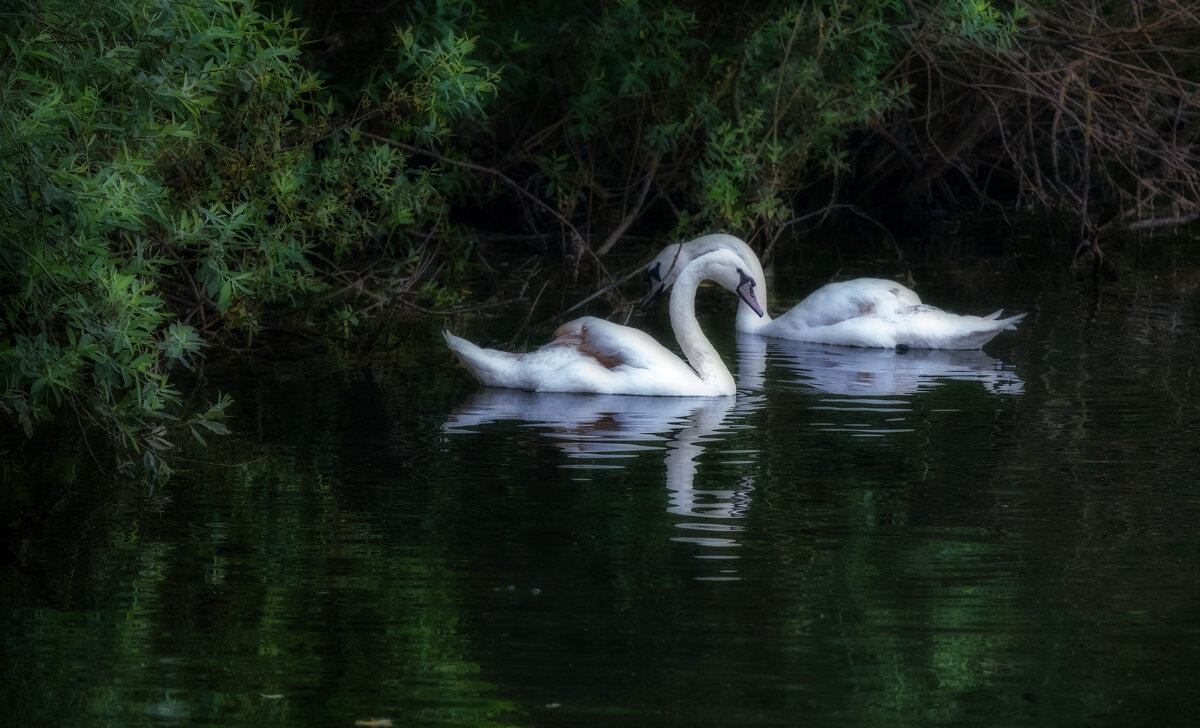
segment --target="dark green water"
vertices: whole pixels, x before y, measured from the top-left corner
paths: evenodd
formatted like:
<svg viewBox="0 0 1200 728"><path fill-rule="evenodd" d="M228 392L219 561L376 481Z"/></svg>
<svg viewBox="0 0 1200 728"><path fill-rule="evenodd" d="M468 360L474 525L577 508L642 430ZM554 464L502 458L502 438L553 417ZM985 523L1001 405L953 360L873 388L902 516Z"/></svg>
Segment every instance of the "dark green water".
<svg viewBox="0 0 1200 728"><path fill-rule="evenodd" d="M481 390L452 365L431 327L402 364L350 370L317 358L212 368L210 382L238 400L237 440L212 445L213 463L193 462L165 486L120 494L85 487L42 529L23 534L0 573L3 656L1 724L23 726L344 726L384 717L396 726L919 726L942 725L1067 726L1186 724L1200 702L1200 297L1189 284L1120 285L1094 302L1054 275L953 291L963 310L982 314L999 305L1030 312L1018 333L1006 333L983 353L876 352L735 338L729 309L715 304L705 323L744 387L736 400L691 400L543 395ZM477 338L487 322L452 322Z"/></svg>

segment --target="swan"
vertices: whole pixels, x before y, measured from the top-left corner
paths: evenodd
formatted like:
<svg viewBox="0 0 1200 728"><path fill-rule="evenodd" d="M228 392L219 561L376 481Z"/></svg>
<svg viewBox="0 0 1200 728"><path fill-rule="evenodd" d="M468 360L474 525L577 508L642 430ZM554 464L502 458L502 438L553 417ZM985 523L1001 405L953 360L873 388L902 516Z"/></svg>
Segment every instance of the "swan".
<svg viewBox="0 0 1200 728"><path fill-rule="evenodd" d="M1026 313L1000 318L1002 309L986 316L958 315L924 304L914 291L896 282L875 278L860 278L842 282L829 283L815 291L790 310L773 320L768 313L755 315L740 305L735 323L737 331L805 342L874 348L979 349L1001 331L1013 329ZM687 243L673 244L664 249L647 267L651 296L657 295L670 286L681 268L697 257L719 250L730 250L737 254L749 275L765 290L765 276L757 256L745 242L731 235L714 234L700 237ZM764 302L769 299L765 292L760 294Z"/></svg>
<svg viewBox="0 0 1200 728"><path fill-rule="evenodd" d="M594 317L578 318L559 327L553 341L530 353L511 353L481 348L445 330L445 341L471 373L484 385L547 392L569 392L663 396L729 396L737 391L732 375L700 328L695 313L695 294L702 280L711 280L736 293L751 311L762 311L754 295L755 281L742 270L745 264L732 250L718 249L695 256L678 271L670 299L670 317L674 333L687 361L668 350L643 331Z"/></svg>

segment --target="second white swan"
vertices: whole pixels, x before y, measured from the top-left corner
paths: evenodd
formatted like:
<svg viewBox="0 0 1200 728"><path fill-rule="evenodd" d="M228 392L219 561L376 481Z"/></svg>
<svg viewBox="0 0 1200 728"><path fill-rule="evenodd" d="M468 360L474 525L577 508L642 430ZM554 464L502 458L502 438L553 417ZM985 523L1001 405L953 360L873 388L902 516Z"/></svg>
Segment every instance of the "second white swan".
<svg viewBox="0 0 1200 728"><path fill-rule="evenodd" d="M1002 331L1015 329L1015 324L1025 317L1024 313L1000 319L1002 309L983 317L954 314L923 303L914 291L896 282L874 278L859 278L848 281L829 283L815 291L790 310L773 320L766 312L755 314L740 305L736 319L737 331L805 342L877 348L978 349ZM647 267L651 296L669 287L691 260L718 250L727 250L736 253L750 276L759 284L761 301L768 301L762 266L753 250L739 238L723 234L701 236L689 243L673 244L664 249Z"/></svg>
<svg viewBox="0 0 1200 728"><path fill-rule="evenodd" d="M695 294L702 280L711 280L736 293L750 310L763 314L754 294L755 280L743 271L744 261L731 250L719 249L697 255L675 273L669 307L672 327L687 362L642 331L594 317L584 317L566 323L557 330L553 341L529 353L513 353L481 348L446 331L444 335L449 347L456 353L466 368L484 385L548 392L570 392L664 396L727 396L737 392L734 379L707 337L701 331L695 312Z"/></svg>

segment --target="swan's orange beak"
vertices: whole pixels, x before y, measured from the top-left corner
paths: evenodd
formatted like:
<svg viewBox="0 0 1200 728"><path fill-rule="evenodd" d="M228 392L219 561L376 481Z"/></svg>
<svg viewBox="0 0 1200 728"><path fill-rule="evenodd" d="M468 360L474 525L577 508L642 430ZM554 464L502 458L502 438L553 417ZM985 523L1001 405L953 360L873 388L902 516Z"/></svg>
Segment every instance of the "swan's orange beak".
<svg viewBox="0 0 1200 728"><path fill-rule="evenodd" d="M757 301L754 291L756 284L754 279L745 274L741 269L737 269L741 280L736 288L736 292L741 299L760 317L764 315L763 311Z"/></svg>

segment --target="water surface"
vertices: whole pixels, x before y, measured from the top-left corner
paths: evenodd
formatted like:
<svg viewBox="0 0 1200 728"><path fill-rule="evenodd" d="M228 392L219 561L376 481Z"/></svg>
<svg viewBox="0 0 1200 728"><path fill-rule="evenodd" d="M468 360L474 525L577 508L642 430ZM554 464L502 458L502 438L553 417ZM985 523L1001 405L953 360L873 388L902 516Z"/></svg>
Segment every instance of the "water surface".
<svg viewBox="0 0 1200 728"><path fill-rule="evenodd" d="M1197 297L1194 287L1120 285L1095 300L1054 278L1008 282L964 299L962 309L983 314L1002 304L1030 315L982 352L863 351L735 336L725 300L709 301L704 323L740 380L738 397L708 400L537 394L481 389L450 363L432 325L413 334L422 346L399 361L368 368L339 365L330 357L242 361L209 370L211 385L237 398L236 438L216 444L164 486L119 491L77 485L65 507L14 543L3 572L3 714L8 725L328 725L681 726L1131 725L1179 723L1197 707L1194 686L1200 678L1200 391ZM488 321L452 324L478 334Z"/></svg>

